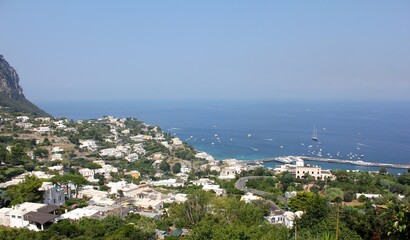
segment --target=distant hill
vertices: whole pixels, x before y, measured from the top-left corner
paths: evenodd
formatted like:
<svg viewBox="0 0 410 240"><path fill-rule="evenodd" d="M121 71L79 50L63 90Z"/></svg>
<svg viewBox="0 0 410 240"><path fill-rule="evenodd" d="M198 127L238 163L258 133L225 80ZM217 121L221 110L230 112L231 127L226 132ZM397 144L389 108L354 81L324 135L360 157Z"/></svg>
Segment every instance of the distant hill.
<svg viewBox="0 0 410 240"><path fill-rule="evenodd" d="M28 113L37 116L51 116L25 98L22 87L19 84L19 77L17 73L14 68L10 66L8 62L4 59L3 55L0 55L0 107L4 107L16 112Z"/></svg>

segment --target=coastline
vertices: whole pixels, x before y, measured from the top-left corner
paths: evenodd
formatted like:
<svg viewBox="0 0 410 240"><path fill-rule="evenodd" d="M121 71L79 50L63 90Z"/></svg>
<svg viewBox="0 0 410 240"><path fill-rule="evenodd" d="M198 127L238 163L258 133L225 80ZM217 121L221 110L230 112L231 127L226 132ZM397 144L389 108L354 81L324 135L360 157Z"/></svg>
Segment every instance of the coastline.
<svg viewBox="0 0 410 240"><path fill-rule="evenodd" d="M98 102L72 103L68 102L64 103L43 104L42 107L56 116L66 116L73 119L86 119L99 117L105 115L112 115L120 117L134 117L152 125L158 125L167 132L173 134L197 149L208 153L218 160L233 158L240 160L246 159L250 160L271 157L298 155L302 156L315 155L320 151L325 158L332 154L335 159L338 153L345 159L358 160L358 156L365 155L363 161L409 164L407 156L410 156L410 142L407 136L410 132L410 124L407 120L410 116L410 111L405 111L408 107L396 104L385 104L367 103L353 104L337 102L329 104L315 103L288 103L269 101L191 101L187 102L175 101L166 102L157 100L140 102L132 101ZM379 168L328 163L313 162L326 168L337 169L346 169L350 168L377 172ZM320 141L316 143L311 141L312 128L315 124L320 129L326 127L326 131L320 130L318 133Z"/></svg>

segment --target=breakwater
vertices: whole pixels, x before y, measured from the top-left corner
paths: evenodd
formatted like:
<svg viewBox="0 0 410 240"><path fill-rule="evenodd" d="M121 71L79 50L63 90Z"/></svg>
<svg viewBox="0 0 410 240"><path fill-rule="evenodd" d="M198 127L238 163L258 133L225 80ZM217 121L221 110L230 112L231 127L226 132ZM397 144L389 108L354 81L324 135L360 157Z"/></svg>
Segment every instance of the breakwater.
<svg viewBox="0 0 410 240"><path fill-rule="evenodd" d="M278 162L288 164L292 163L299 159L306 161L310 161L327 162L332 163L347 164L359 166L376 167L396 168L403 169L408 169L410 168L410 164L398 164L388 163L370 162L358 160L346 160L342 159L324 158L315 157L297 156L285 156L283 157L276 157L260 159L250 160L243 160L247 163L254 163L274 162Z"/></svg>

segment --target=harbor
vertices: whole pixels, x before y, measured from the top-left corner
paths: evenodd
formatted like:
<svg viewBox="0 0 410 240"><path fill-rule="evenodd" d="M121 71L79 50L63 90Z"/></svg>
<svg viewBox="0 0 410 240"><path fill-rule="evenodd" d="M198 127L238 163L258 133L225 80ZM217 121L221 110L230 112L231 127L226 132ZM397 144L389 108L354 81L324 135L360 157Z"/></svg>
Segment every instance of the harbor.
<svg viewBox="0 0 410 240"><path fill-rule="evenodd" d="M305 161L312 161L323 162L343 164L347 164L359 166L374 167L399 168L397 169L408 169L410 168L410 164L396 164L386 163L374 162L370 162L359 160L346 160L342 159L324 158L316 157L296 156L285 156L281 157L276 157L260 159L250 160L243 160L247 163L260 164L267 162L277 162L285 164L289 164L294 162L298 159L301 159Z"/></svg>

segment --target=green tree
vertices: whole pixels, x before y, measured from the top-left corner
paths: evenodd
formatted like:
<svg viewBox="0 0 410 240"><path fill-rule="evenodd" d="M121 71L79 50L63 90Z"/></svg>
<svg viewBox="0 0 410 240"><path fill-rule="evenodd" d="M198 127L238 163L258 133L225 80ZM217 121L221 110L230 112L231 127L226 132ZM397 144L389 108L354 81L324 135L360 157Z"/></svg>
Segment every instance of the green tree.
<svg viewBox="0 0 410 240"><path fill-rule="evenodd" d="M10 196L12 200L10 204L13 205L25 202L38 202L42 200L43 193L39 190L42 184L41 180L36 177L37 176L31 175L26 175L23 181L20 183L16 185L11 186L7 188L7 191Z"/></svg>
<svg viewBox="0 0 410 240"><path fill-rule="evenodd" d="M386 175L388 172L386 168L385 167L381 167L379 170L379 174L384 175Z"/></svg>
<svg viewBox="0 0 410 240"><path fill-rule="evenodd" d="M99 169L103 167L99 164L91 162L92 163L89 163L85 164L85 167L91 169Z"/></svg>
<svg viewBox="0 0 410 240"><path fill-rule="evenodd" d="M343 191L339 188L329 188L327 189L326 190L326 197L329 201L334 202L335 202L336 199L344 199L344 195Z"/></svg>
<svg viewBox="0 0 410 240"><path fill-rule="evenodd" d="M51 143L48 138L44 138L43 143L42 141L42 145L46 146L50 146L51 144Z"/></svg>
<svg viewBox="0 0 410 240"><path fill-rule="evenodd" d="M228 224L235 223L239 223L248 227L252 225L262 223L264 214L266 211L262 205L258 205L251 203L246 203L236 198L232 197L223 197L225 198L214 199L213 204L212 202L213 208L213 212L219 213L224 219Z"/></svg>
<svg viewBox="0 0 410 240"><path fill-rule="evenodd" d="M303 211L304 213L300 219L297 224L304 227L310 227L316 224L326 218L329 214L329 210L326 204L326 199L319 195L312 192L299 192L296 196L291 198L288 203L288 205L292 211Z"/></svg>
<svg viewBox="0 0 410 240"><path fill-rule="evenodd" d="M8 151L5 145L4 144L0 144L0 162L4 162L3 163L7 162L8 155Z"/></svg>
<svg viewBox="0 0 410 240"><path fill-rule="evenodd" d="M318 194L316 194L312 192L298 192L297 195L289 199L288 205L291 209L293 211L306 211L310 205L311 205L317 200Z"/></svg>
<svg viewBox="0 0 410 240"><path fill-rule="evenodd" d="M0 207L4 207L8 205L8 204L11 200L11 198L7 190L0 190Z"/></svg>
<svg viewBox="0 0 410 240"><path fill-rule="evenodd" d="M389 202L388 207L382 214L383 217L387 218L388 222L387 226L388 230L387 235L390 239L410 239L410 206L400 203Z"/></svg>
<svg viewBox="0 0 410 240"><path fill-rule="evenodd" d="M174 204L170 207L169 212L171 219L173 219L177 227L191 227L198 223L202 219L203 219L208 212L210 208L209 204L210 204L212 198L210 193L199 190L189 195L187 201L181 204Z"/></svg>
<svg viewBox="0 0 410 240"><path fill-rule="evenodd" d="M24 165L24 169L28 171L29 172L30 172L34 170L36 166L36 164L32 162L28 162L30 163L25 163Z"/></svg>
<svg viewBox="0 0 410 240"><path fill-rule="evenodd" d="M24 163L24 159L28 158L27 157L26 152L25 154L24 148L20 143L16 143L11 147L10 158L10 163L14 165L21 165Z"/></svg>
<svg viewBox="0 0 410 240"><path fill-rule="evenodd" d="M181 172L181 164L178 162L176 163L172 166L172 172L175 174L177 174Z"/></svg>
<svg viewBox="0 0 410 240"><path fill-rule="evenodd" d="M164 172L168 172L170 170L170 166L168 162L165 160L164 160L160 163L159 167L161 171L162 170Z"/></svg>
<svg viewBox="0 0 410 240"><path fill-rule="evenodd" d="M67 190L66 194L70 199L71 197L71 193L70 184L73 184L75 189L75 196L77 199L78 191L81 187L87 183L87 181L83 176L75 174L65 174L63 175L58 175L52 178L51 180L53 183L58 185L62 187L64 186L66 189Z"/></svg>
<svg viewBox="0 0 410 240"><path fill-rule="evenodd" d="M33 152L36 157L40 158L44 158L48 157L49 151L46 149L40 148L38 148L33 151Z"/></svg>
<svg viewBox="0 0 410 240"><path fill-rule="evenodd" d="M287 191L290 185L295 182L295 177L289 172L285 172L281 175L280 180L280 182L282 186L282 189L284 192Z"/></svg>
<svg viewBox="0 0 410 240"><path fill-rule="evenodd" d="M398 177L398 182L401 184L406 185L410 185L410 174L403 174Z"/></svg>

